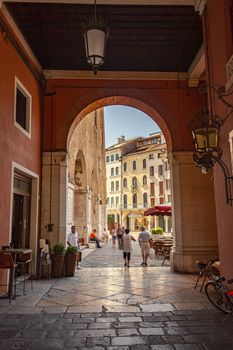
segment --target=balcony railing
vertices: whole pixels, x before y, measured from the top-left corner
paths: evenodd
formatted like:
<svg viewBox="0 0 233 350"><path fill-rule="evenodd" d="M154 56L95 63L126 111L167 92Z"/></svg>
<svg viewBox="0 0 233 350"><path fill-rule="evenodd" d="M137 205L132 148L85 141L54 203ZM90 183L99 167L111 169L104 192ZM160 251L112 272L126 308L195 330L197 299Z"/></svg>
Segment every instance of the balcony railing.
<svg viewBox="0 0 233 350"><path fill-rule="evenodd" d="M131 188L131 192L137 192L138 190L138 185L132 185Z"/></svg>

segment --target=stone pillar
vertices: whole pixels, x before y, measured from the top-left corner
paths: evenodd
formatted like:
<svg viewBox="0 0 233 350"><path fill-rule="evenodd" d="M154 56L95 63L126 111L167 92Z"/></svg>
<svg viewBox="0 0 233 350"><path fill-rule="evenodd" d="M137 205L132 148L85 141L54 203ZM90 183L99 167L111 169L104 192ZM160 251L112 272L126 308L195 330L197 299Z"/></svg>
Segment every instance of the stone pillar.
<svg viewBox="0 0 233 350"><path fill-rule="evenodd" d="M49 240L50 248L55 244L60 243L66 244L66 216L67 194L68 189L67 172L67 152L44 152L42 162L42 182L41 215L41 237ZM52 224L52 231L48 231L48 224Z"/></svg>
<svg viewBox="0 0 233 350"><path fill-rule="evenodd" d="M75 190L74 210L74 224L76 225L79 235L80 238L84 238L85 239L86 238L81 236L84 234L83 229L87 224L87 219L86 214L87 212L86 207L87 195L86 197L87 190L77 189L79 190Z"/></svg>
<svg viewBox="0 0 233 350"><path fill-rule="evenodd" d="M173 230L174 244L171 256L171 264L174 271L191 273L196 270L195 260L208 260L218 256L218 248L216 222L215 205L212 175L210 174L203 175L200 170L193 161L191 152L176 152L170 155L171 180L172 184L172 208Z"/></svg>

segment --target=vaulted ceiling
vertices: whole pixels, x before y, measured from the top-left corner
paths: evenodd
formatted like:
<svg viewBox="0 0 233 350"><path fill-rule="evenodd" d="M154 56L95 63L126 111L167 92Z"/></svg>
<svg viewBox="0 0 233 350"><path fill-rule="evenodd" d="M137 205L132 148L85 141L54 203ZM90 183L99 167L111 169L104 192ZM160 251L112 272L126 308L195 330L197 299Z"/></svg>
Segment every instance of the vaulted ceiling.
<svg viewBox="0 0 233 350"><path fill-rule="evenodd" d="M110 28L110 33L106 53L106 61L101 70L108 71L130 71L175 72L179 71L186 72L189 68L202 43L202 31L201 20L193 6L179 5L147 5L97 4L97 14L105 18ZM81 24L92 14L95 6L91 5L66 3L32 3L8 2L6 6L31 48L43 69L66 70L87 70L91 68L86 64L84 43L81 32Z"/></svg>

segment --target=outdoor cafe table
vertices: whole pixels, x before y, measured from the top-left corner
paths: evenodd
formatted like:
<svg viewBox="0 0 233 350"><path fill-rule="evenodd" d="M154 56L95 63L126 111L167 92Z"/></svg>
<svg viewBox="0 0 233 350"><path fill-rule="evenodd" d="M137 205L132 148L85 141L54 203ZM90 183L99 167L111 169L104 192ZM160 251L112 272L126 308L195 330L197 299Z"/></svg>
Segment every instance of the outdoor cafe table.
<svg viewBox="0 0 233 350"><path fill-rule="evenodd" d="M16 263L17 255L20 254L30 254L34 251L32 249L28 248L8 248L4 249L0 249L0 253L10 253L12 256L14 263L15 265ZM10 285L8 295L12 296L12 286L10 282Z"/></svg>

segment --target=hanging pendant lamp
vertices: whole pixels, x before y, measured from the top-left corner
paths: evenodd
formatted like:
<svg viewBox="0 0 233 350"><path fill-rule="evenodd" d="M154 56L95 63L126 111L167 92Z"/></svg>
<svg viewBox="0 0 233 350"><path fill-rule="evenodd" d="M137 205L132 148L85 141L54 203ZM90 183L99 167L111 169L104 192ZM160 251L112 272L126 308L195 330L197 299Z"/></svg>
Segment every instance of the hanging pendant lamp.
<svg viewBox="0 0 233 350"><path fill-rule="evenodd" d="M104 64L105 58L105 54L107 41L109 33L109 29L105 21L102 17L97 17L96 14L96 0L95 0L94 5L94 16L91 16L87 21L87 22L82 25L82 33L84 38L85 46L86 58L87 62L92 68L95 75L100 66Z"/></svg>

